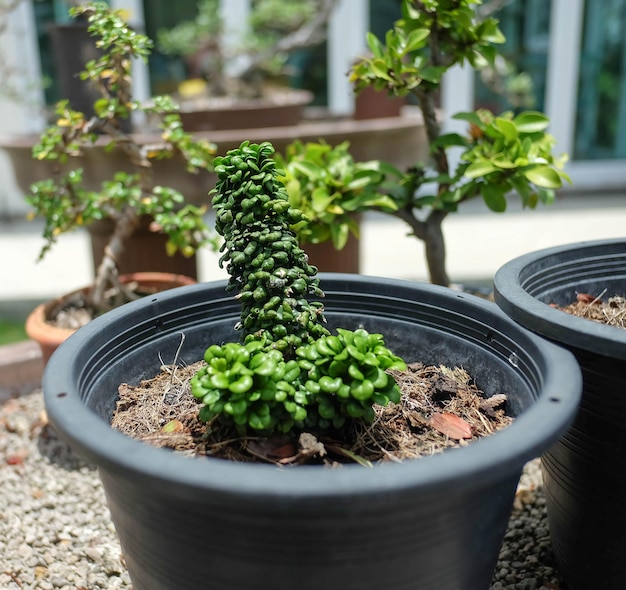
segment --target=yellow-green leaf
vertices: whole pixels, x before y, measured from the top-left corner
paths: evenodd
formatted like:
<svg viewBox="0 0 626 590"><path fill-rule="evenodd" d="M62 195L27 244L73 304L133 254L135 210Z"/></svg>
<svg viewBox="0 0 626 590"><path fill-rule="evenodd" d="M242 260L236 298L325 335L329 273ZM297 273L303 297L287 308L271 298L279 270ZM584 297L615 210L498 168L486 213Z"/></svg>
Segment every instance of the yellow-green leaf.
<svg viewBox="0 0 626 590"><path fill-rule="evenodd" d="M498 170L498 168L491 162L487 160L477 160L469 165L464 174L467 178L477 178Z"/></svg>
<svg viewBox="0 0 626 590"><path fill-rule="evenodd" d="M549 126L549 119L542 113L534 111L527 111L521 113L514 118L513 121L519 132L524 133L532 133L544 131Z"/></svg>
<svg viewBox="0 0 626 590"><path fill-rule="evenodd" d="M539 187L548 188L560 188L562 184L561 178L557 172L548 166L536 166L525 171L524 176L531 182Z"/></svg>
<svg viewBox="0 0 626 590"><path fill-rule="evenodd" d="M518 137L518 129L514 123L508 120L499 117L494 120L494 125L498 130L505 138L509 142L515 141Z"/></svg>

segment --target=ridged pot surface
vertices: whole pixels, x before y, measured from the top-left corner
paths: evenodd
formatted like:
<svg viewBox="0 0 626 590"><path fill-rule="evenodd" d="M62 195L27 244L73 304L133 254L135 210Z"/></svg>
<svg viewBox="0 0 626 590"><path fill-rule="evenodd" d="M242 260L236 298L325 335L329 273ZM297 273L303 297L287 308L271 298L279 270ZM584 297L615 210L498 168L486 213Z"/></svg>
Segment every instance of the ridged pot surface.
<svg viewBox="0 0 626 590"><path fill-rule="evenodd" d="M575 300L578 292L607 297L626 294L626 239L577 243L538 251L518 258L504 265L495 275L495 298L498 305L514 320L564 347L575 355L582 371L583 389L580 411L567 434L542 457L549 523L553 545L560 569L571 590L589 590L596 587L605 590L623 590L626 578L626 561L622 558L626 552L626 472L623 467L626 443L626 330L579 318L550 307L550 303L564 305Z"/></svg>
<svg viewBox="0 0 626 590"><path fill-rule="evenodd" d="M488 301L431 285L349 275L321 275L328 324L383 333L389 346L407 360L464 366L487 394L508 393L511 413L518 417L510 427L476 443L425 459L365 468L350 464L334 470L315 466L286 468L180 456L130 439L109 427L119 382L135 383L156 373L162 362L173 362L183 332L186 336L180 362L198 361L209 344L239 338L233 327L239 318L239 305L221 282L201 284L168 292L123 307L93 322L69 339L50 360L44 379L44 393L50 420L69 443L98 465L135 590L224 589L356 589L484 590L488 588L511 510L515 489L524 463L544 451L568 426L578 405L581 382L577 365L572 355L519 327Z"/></svg>

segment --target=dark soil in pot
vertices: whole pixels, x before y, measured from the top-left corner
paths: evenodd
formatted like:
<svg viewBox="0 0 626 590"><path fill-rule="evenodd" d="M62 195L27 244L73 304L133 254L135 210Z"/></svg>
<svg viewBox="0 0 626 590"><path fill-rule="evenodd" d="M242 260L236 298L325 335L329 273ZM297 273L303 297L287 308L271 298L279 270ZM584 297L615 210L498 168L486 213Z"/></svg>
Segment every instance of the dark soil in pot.
<svg viewBox="0 0 626 590"><path fill-rule="evenodd" d="M135 386L123 384L119 388L119 398L112 422L113 427L129 436L161 448L169 448L193 456L208 456L239 461L263 461L280 465L319 464L334 467L346 462L356 462L369 467L376 461L398 461L429 456L453 447L463 446L508 426L513 419L505 414L506 395L500 393L486 399L468 373L459 367L452 369L442 366L425 366L419 363L409 366L407 371L392 371L402 393L401 403L376 407L376 418L371 424L360 420L339 431L303 432L298 436L245 437L232 430L201 422L197 416L201 403L191 394L189 380L203 362L184 367L174 365L163 367L158 375Z"/></svg>
<svg viewBox="0 0 626 590"><path fill-rule="evenodd" d="M577 300L565 306L558 306L552 303L552 306L578 317L611 326L625 328L626 326L626 298L620 295L605 298L606 288L602 293L595 295L581 292L577 294Z"/></svg>

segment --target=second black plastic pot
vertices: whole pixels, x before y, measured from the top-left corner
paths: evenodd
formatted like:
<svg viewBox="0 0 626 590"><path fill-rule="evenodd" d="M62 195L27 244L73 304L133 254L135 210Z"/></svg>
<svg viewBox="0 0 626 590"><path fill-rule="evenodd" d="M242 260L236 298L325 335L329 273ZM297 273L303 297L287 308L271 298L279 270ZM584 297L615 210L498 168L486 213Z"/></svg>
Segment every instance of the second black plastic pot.
<svg viewBox="0 0 626 590"><path fill-rule="evenodd" d="M559 443L542 457L550 532L559 568L571 590L623 590L626 584L626 503L626 473L624 460L626 449L626 330L583 319L553 308L549 304L566 305L576 300L577 293L586 293L606 299L615 295L626 296L626 239L576 243L533 252L511 261L498 270L495 277L495 300L503 310L522 325L568 349L576 356L583 373L583 392L580 410L573 425Z"/></svg>
<svg viewBox="0 0 626 590"><path fill-rule="evenodd" d="M123 306L95 320L71 337L51 358L44 377L44 394L50 422L74 448L97 463L135 590L257 589L394 590L487 590L491 580L523 465L549 447L569 425L578 405L581 386L580 372L572 355L512 322L492 302L432 285L348 275L321 275L329 324L383 333L389 346L408 361L464 366L488 395L505 392L509 397L508 409L517 419L506 429L470 445L423 459L367 468L350 464L337 469L314 467L283 468L177 455L128 438L109 427L119 382L135 383L157 373L162 362L172 363L184 332L185 342L180 360L189 363L201 358L208 344L238 339L233 327L239 318L239 305L221 282L182 288Z"/></svg>

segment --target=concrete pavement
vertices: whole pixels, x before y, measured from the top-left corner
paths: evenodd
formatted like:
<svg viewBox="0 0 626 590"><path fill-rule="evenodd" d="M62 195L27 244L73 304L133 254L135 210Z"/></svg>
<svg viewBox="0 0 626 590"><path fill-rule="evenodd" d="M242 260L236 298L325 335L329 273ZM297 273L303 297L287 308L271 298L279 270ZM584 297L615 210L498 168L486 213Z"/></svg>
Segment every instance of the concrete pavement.
<svg viewBox="0 0 626 590"><path fill-rule="evenodd" d="M626 193L580 194L566 191L553 206L540 206L535 210L523 210L514 199L504 215L491 212L479 201L465 204L459 213L450 215L444 222L449 276L456 283L489 285L496 270L508 260L529 251L570 242L626 236ZM32 308L34 303L85 285L91 281L92 273L88 234L84 231L64 235L42 261L37 262L38 253L43 244L40 221L17 220L0 224L0 315L8 310ZM361 242L362 274L416 280L428 280L422 242L408 234L409 227L399 220L383 214L371 213L364 216ZM199 280L206 281L226 277L225 271L219 269L217 263L218 255L208 251L201 251L198 260Z"/></svg>

